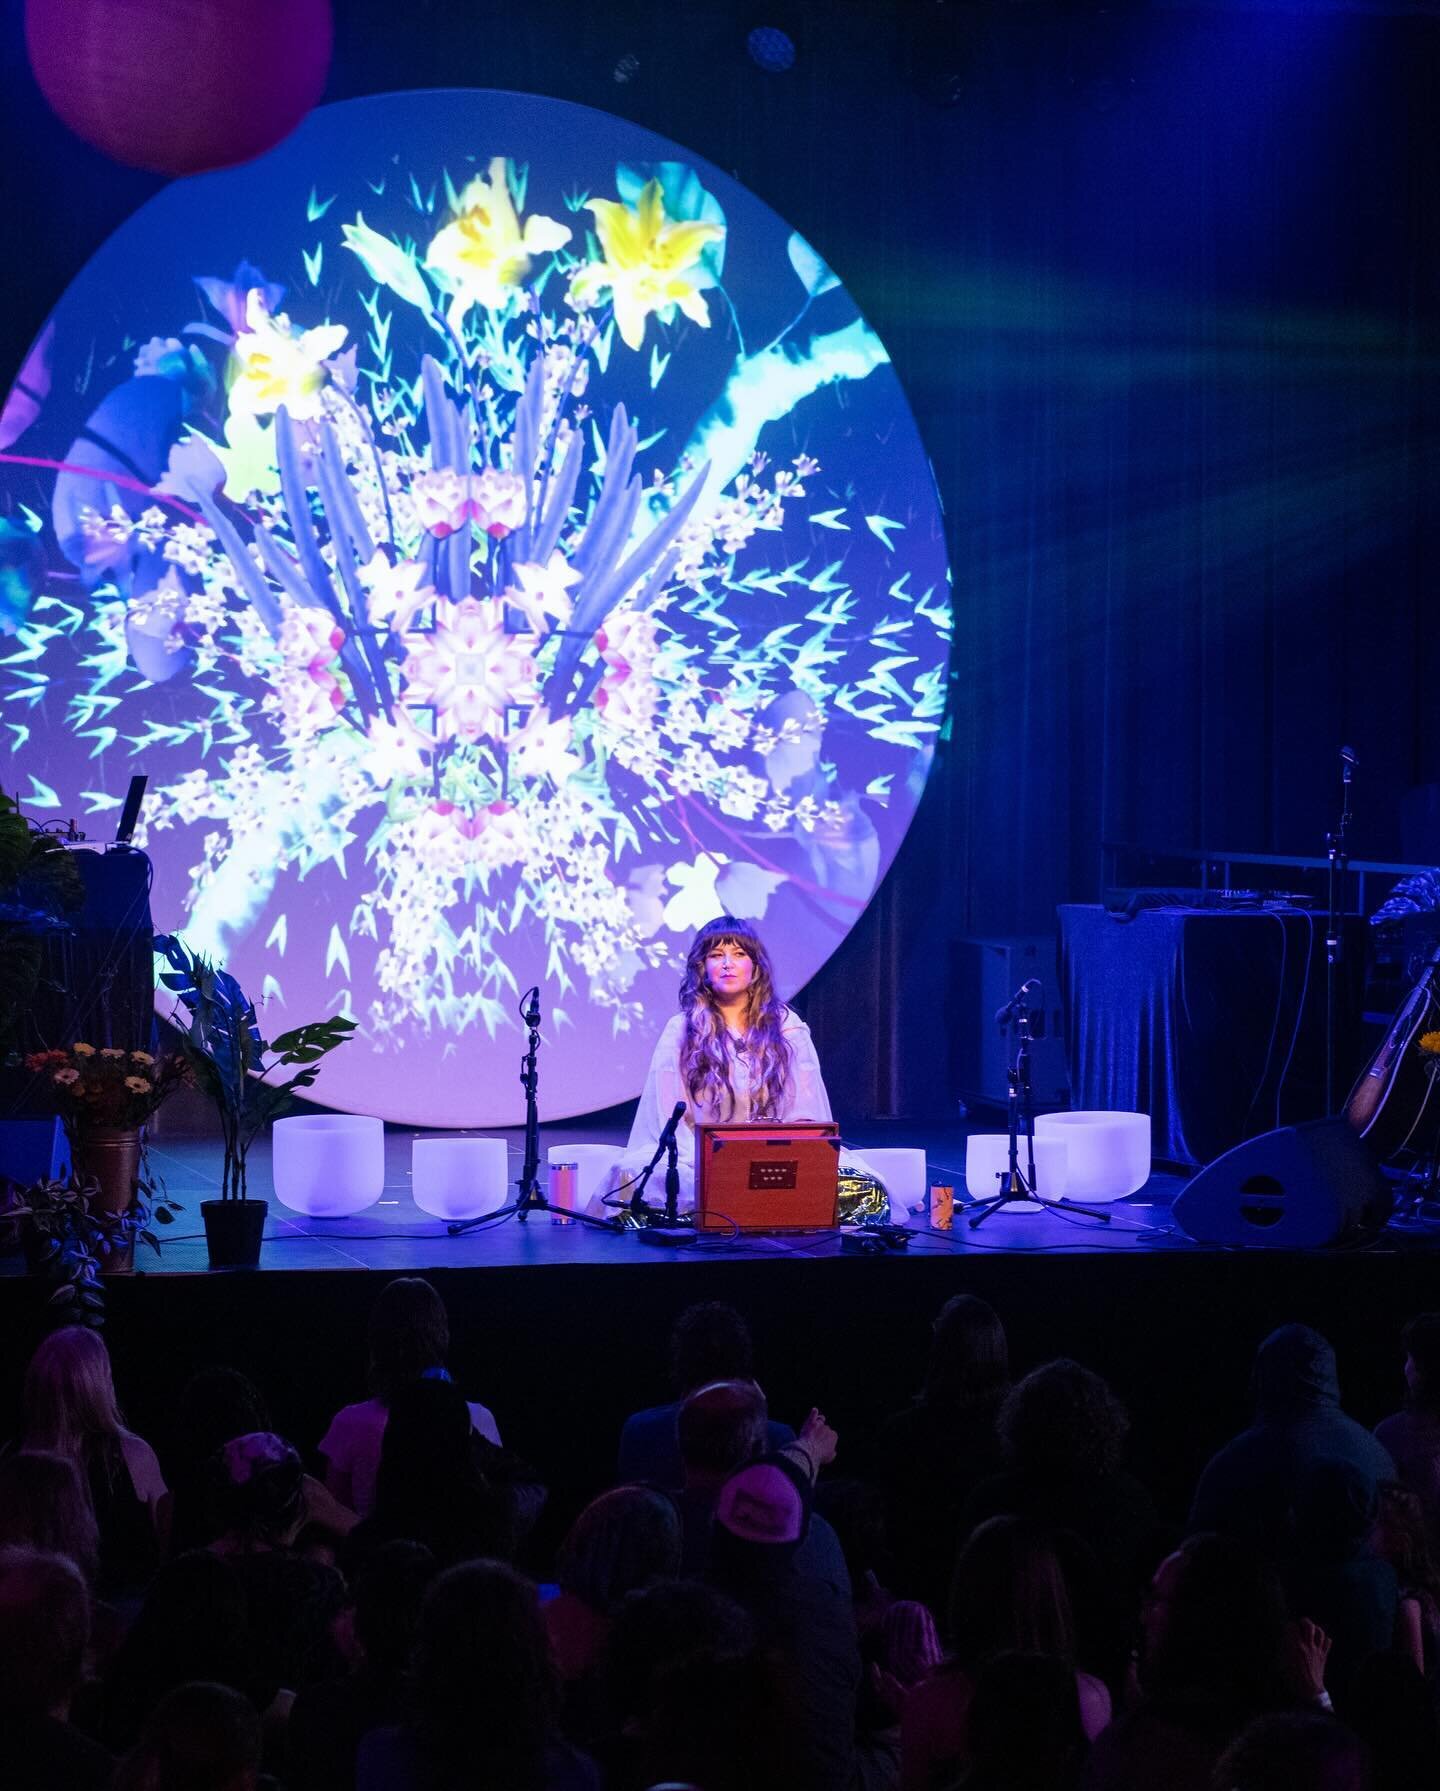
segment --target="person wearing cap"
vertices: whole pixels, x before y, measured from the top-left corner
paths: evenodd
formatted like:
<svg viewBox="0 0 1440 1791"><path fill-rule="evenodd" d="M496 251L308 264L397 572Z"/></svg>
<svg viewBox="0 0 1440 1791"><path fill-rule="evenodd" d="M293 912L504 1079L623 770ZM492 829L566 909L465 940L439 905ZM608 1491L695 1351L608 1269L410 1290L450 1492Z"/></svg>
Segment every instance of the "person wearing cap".
<svg viewBox="0 0 1440 1791"><path fill-rule="evenodd" d="M857 1770L856 1715L862 1668L850 1587L807 1570L799 1557L812 1525L813 1484L820 1469L835 1458L836 1434L820 1412L812 1411L792 1445L744 1465L724 1483L717 1498L706 1578L737 1601L751 1614L760 1644L773 1650L782 1664L800 1731L800 1754L809 1764L808 1791L849 1791Z"/></svg>

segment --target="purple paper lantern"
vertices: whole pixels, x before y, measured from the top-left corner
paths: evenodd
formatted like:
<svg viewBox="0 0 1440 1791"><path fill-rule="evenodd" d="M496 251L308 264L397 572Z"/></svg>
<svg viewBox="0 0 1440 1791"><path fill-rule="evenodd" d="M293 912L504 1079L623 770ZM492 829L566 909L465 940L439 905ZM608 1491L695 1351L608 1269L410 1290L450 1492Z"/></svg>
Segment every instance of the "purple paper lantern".
<svg viewBox="0 0 1440 1791"><path fill-rule="evenodd" d="M319 101L328 72L334 32L329 0L25 0L25 31L31 67L48 103L71 131L118 162L170 176L200 173L250 161L283 140Z"/></svg>

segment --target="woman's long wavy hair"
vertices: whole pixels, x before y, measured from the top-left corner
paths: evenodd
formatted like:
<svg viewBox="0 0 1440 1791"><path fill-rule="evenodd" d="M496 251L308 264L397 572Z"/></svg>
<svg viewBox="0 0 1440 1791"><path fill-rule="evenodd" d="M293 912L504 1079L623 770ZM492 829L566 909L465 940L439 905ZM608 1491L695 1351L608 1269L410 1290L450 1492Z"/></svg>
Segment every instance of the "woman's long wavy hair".
<svg viewBox="0 0 1440 1791"><path fill-rule="evenodd" d="M680 1049L680 1074L686 1090L697 1107L726 1121L736 1110L732 1067L737 1050L745 1052L750 1076L750 1114L753 1119L782 1119L791 1096L793 1052L782 1031L787 1009L777 996L771 962L756 929L744 919L723 914L702 927L689 949L679 997L686 1023ZM733 1040L706 976L707 953L727 944L739 946L749 954L753 965L743 1040Z"/></svg>
<svg viewBox="0 0 1440 1791"><path fill-rule="evenodd" d="M84 1469L123 1433L123 1421L116 1399L109 1355L105 1343L95 1332L78 1325L68 1325L49 1334L36 1349L27 1369L23 1388L24 1448L51 1451L68 1456Z"/></svg>

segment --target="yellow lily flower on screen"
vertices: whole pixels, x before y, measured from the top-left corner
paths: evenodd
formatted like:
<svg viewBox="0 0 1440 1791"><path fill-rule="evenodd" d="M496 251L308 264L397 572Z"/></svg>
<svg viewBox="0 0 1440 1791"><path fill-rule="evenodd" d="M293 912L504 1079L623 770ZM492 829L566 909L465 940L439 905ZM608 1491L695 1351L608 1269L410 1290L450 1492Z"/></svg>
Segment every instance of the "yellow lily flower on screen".
<svg viewBox="0 0 1440 1791"><path fill-rule="evenodd" d="M263 292L256 288L246 295L246 328L237 335L234 347L228 405L232 417L257 417L272 414L284 404L295 421L310 421L322 416L322 392L330 377L323 362L340 351L348 331L344 325L326 325L301 331L283 314L272 315L266 307Z"/></svg>
<svg viewBox="0 0 1440 1791"><path fill-rule="evenodd" d="M709 221L672 219L666 215L660 181L652 179L642 189L634 206L611 200L592 200L587 207L594 216L603 260L581 268L572 279L571 297L581 305L592 304L604 289L610 289L617 326L624 342L634 351L642 347L648 315L655 313L671 314L675 306L700 327L708 328L711 320L701 290L714 282L699 260L707 246L723 237L724 226Z"/></svg>
<svg viewBox="0 0 1440 1791"><path fill-rule="evenodd" d="M550 218L534 213L522 225L509 188L506 158L497 156L490 161L488 175L476 175L457 198L455 215L430 242L425 265L444 280L452 295L448 321L458 331L472 305L479 304L491 310L501 310L528 275L534 255L560 249L570 240L571 229Z"/></svg>

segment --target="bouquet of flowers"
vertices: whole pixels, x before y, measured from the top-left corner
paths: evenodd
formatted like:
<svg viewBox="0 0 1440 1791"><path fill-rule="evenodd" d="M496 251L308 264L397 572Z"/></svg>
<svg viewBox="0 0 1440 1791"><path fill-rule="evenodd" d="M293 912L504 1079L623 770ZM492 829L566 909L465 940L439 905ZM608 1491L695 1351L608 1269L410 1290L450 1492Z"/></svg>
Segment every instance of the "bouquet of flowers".
<svg viewBox="0 0 1440 1791"><path fill-rule="evenodd" d="M134 1130L144 1125L190 1074L183 1054L173 1052L157 1058L146 1051L94 1046L80 1041L67 1049L54 1049L29 1055L25 1060L26 1068L46 1078L50 1095L72 1137L100 1127Z"/></svg>

